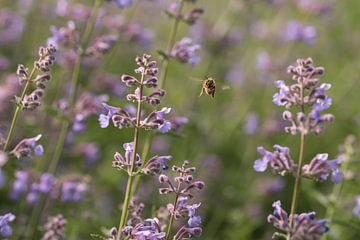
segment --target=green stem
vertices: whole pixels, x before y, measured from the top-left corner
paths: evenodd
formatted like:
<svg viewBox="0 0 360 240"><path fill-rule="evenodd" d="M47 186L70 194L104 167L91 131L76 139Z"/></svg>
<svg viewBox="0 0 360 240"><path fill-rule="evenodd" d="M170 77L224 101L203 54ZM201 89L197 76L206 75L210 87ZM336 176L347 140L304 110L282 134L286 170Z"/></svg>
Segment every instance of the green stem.
<svg viewBox="0 0 360 240"><path fill-rule="evenodd" d="M335 185L331 194L329 198L330 198L330 202L329 206L326 210L325 219L327 219L332 220L336 209L340 204L341 198L341 196L345 183L344 179L340 184ZM348 146L346 142L345 145L345 155L344 162L342 165L342 171L345 173L347 170L353 154L354 154L351 143ZM324 240L328 239L329 234L325 234L323 237Z"/></svg>
<svg viewBox="0 0 360 240"><path fill-rule="evenodd" d="M175 17L175 19L170 33L169 38L166 49L166 54L169 54L175 42L177 33L178 32L179 24L181 19L179 17ZM161 62L161 68L162 72L159 83L159 88L164 89L168 71L169 63L169 59L163 58ZM142 160L143 165L144 164L146 160L151 147L152 142L153 138L153 135L149 135L145 140L141 158ZM136 194L140 185L141 175L138 175L135 180L133 191L133 194ZM184 0L180 0L180 4L175 15L180 16L182 13L185 1Z"/></svg>
<svg viewBox="0 0 360 240"><path fill-rule="evenodd" d="M133 152L130 169L128 171L128 179L127 184L124 201L122 211L119 225L118 230L117 240L119 240L121 236L121 231L124 226L125 226L127 218L128 212L128 208L132 195L132 187L134 178L133 173L135 169L138 148L139 142L139 138L141 126L140 127L141 115L141 107L143 91L143 82L145 77L145 73L142 73L140 83L139 90L139 97L137 105L136 123L134 136L133 143L134 145Z"/></svg>
<svg viewBox="0 0 360 240"><path fill-rule="evenodd" d="M87 46L88 46L90 37L93 30L94 26L102 1L103 0L95 0L93 7L93 11L91 17L87 23L82 37L81 44L79 51L79 55L72 75L71 85L69 99L69 103L71 109L74 105L76 100L76 94L78 89L82 62ZM55 173L61 154L63 150L66 137L70 124L70 119L64 119L60 129L60 133L55 149L54 155L50 163L49 168L49 173Z"/></svg>
<svg viewBox="0 0 360 240"><path fill-rule="evenodd" d="M19 117L19 115L22 109L20 105L17 105L13 117L8 135L3 149L5 151L7 151L11 141L15 128L17 122ZM24 98L32 80L32 78L36 71L36 69L37 68L33 67L32 71L31 71L24 88L20 97L20 101L22 101Z"/></svg>
<svg viewBox="0 0 360 240"><path fill-rule="evenodd" d="M166 50L166 54L169 54L175 42L177 33L179 26L180 20L181 20L180 16L181 16L185 1L184 0L180 0L180 3L176 13L175 19L173 25L171 29L170 36L168 41ZM169 63L169 59L165 58L163 58L161 66L161 68L163 72L160 79L160 87L163 88L165 87L165 84L167 77Z"/></svg>
<svg viewBox="0 0 360 240"><path fill-rule="evenodd" d="M296 212L298 203L299 195L301 187L302 173L302 169L304 158L305 133L303 128L301 131L300 144L297 173L296 176L294 188L292 198L290 214L289 213L290 221L290 227L294 226L293 225L293 217ZM300 88L301 109L302 113L305 113L304 96L304 89L303 84L301 84ZM291 234L290 231L287 235L287 240L291 240Z"/></svg>
<svg viewBox="0 0 360 240"><path fill-rule="evenodd" d="M171 214L171 215L168 226L166 235L165 239L167 240L170 234L172 226L174 219L174 214ZM174 212L177 207L177 204L179 195L177 193L174 203Z"/></svg>

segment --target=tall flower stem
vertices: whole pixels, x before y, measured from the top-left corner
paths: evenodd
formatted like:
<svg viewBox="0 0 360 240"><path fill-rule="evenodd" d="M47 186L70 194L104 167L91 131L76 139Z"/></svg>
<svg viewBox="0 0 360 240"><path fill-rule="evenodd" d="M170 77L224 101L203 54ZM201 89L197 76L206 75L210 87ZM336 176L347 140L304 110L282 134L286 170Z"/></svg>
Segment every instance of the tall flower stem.
<svg viewBox="0 0 360 240"><path fill-rule="evenodd" d="M171 214L171 215L168 226L165 239L167 240L170 234L172 226L174 219L174 214ZM174 210L175 210L177 206L178 198L179 197L177 194L174 202Z"/></svg>
<svg viewBox="0 0 360 240"><path fill-rule="evenodd" d="M170 234L172 226L174 219L174 213L171 214L171 215L167 229L165 240L167 240ZM176 210L179 196L179 193L178 193L180 189L180 183L178 183L178 187L177 187L175 200L173 204L174 208L173 207L174 211L173 209L174 212Z"/></svg>
<svg viewBox="0 0 360 240"><path fill-rule="evenodd" d="M185 2L184 0L180 0L180 3L176 13L176 16L173 23L170 33L166 49L166 54L169 54L171 50L175 43L176 37L178 31L180 20L179 16L182 14L182 11L184 7ZM164 90L167 77L168 70L169 64L169 59L165 58L163 58L161 62L161 70L162 70L160 79L159 83L159 87ZM149 135L145 140L141 157L142 161L146 160L148 155L151 148L151 144L153 139L153 135ZM134 183L133 193L134 195L137 191L140 183L141 175L140 175L138 176L137 176Z"/></svg>
<svg viewBox="0 0 360 240"><path fill-rule="evenodd" d="M74 69L71 80L71 85L69 99L69 104L71 109L74 105L76 100L76 95L78 88L80 77L81 67L83 58L85 54L86 49L89 43L89 40L94 27L95 22L102 2L102 0L95 0L93 7L92 14L89 20L86 25L81 41L80 46L79 53ZM50 163L48 173L55 173L61 154L63 150L66 137L70 124L70 119L64 119L60 129L60 133L55 149L54 155Z"/></svg>
<svg viewBox="0 0 360 240"><path fill-rule="evenodd" d="M15 129L20 113L22 109L20 105L18 104L16 107L12 120L9 132L4 146L4 151L7 151L9 146ZM33 67L27 80L21 95L20 97L20 101L22 101L24 98L26 94L32 80L34 73L35 75L36 69L37 68Z"/></svg>
<svg viewBox="0 0 360 240"><path fill-rule="evenodd" d="M141 77L139 89L139 97L137 105L136 123L133 141L133 152L130 169L129 168L128 175L128 179L127 184L124 201L122 211L119 225L118 230L117 240L119 240L121 236L121 231L124 226L125 226L127 218L128 212L128 208L132 195L132 190L134 178L135 177L133 174L135 167L136 161L139 142L139 138L141 126L140 127L141 115L141 109L143 90L143 83L145 76L145 71L143 71L141 75Z"/></svg>
<svg viewBox="0 0 360 240"><path fill-rule="evenodd" d="M169 54L171 50L175 43L176 37L178 31L179 25L181 19L180 18L185 2L185 0L180 0L179 6L178 6L176 14L173 25L171 29L170 36L168 41L166 50L166 54ZM160 79L160 87L164 89L165 85L167 77L169 63L169 59L167 58L163 58L161 66L163 66L161 68L163 72Z"/></svg>
<svg viewBox="0 0 360 240"><path fill-rule="evenodd" d="M304 152L305 138L305 134L304 130L301 131L300 142L300 146L298 162L298 167L296 175L295 183L292 198L291 208L289 216L290 216L290 226L294 225L293 224L293 217L296 212L297 208L300 191L301 187L302 173L302 168L304 160ZM301 110L303 114L305 112L304 99L304 88L302 83L301 85L300 95L301 105ZM289 240L291 240L291 233L288 233L287 238Z"/></svg>

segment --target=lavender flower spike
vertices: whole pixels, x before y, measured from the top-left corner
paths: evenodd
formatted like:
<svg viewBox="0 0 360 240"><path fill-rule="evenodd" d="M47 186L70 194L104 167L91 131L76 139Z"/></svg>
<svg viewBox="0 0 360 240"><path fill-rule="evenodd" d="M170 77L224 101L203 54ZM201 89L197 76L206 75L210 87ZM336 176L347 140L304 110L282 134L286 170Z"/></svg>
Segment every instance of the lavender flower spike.
<svg viewBox="0 0 360 240"><path fill-rule="evenodd" d="M120 8L126 8L130 7L133 3L133 0L111 0Z"/></svg>
<svg viewBox="0 0 360 240"><path fill-rule="evenodd" d="M357 195L355 199L356 201L356 205L353 210L353 214L358 217L360 217L360 195L358 195L358 197Z"/></svg>

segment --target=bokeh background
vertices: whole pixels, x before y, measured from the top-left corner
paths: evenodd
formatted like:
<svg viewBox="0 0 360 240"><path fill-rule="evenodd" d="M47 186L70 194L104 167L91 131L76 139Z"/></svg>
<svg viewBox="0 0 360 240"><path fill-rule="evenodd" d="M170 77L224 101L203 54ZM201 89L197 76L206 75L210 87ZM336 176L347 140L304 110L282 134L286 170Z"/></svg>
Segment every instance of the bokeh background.
<svg viewBox="0 0 360 240"><path fill-rule="evenodd" d="M285 209L289 210L294 178L275 176L269 171L265 173L256 173L252 166L254 161L260 157L256 150L257 145L269 148L276 143L290 147L294 160L298 153L299 137L283 133L284 123L281 119L282 110L272 103L272 96L276 91L273 82L279 79L287 80L286 68L298 58L312 57L316 65L325 67L324 81L333 84L329 94L334 101L329 111L335 115L335 121L319 136L310 135L305 141L305 161L309 161L315 154L327 152L332 160L339 155L339 147L350 133L359 138L360 110L360 81L359 77L360 61L360 1L310 0L236 0L212 1L198 0L195 6L204 8L205 12L194 26L180 25L176 38L189 37L202 46L199 52L201 60L196 67L171 60L165 89L167 94L161 105L172 107L173 114L188 118L188 123L184 125L178 134L163 135L159 133L154 136L151 153L172 154L174 164L187 159L198 168L197 174L207 185L201 196L204 233L200 239L270 239L274 229L265 219L273 211L271 204L277 200L281 200ZM132 141L133 129L117 130L113 128L101 129L98 125L96 115L87 120L86 131L74 135L72 140L65 147L57 175L86 174L91 180L90 189L84 201L70 204L50 203L44 211L48 214L62 213L68 220L66 231L67 239L89 239L89 233L101 233L102 228L110 228L118 223L121 203L126 182L125 174L111 167L114 152L120 150L123 143ZM107 94L112 105L127 105L125 97L126 88L120 84L120 76L124 73L132 73L135 66L134 57L145 52L160 60L157 50L165 50L172 22L163 12L174 0L134 0L135 4L125 9L119 9L112 3L104 1L98 25L95 29L93 35L112 32L120 37L113 48L94 65L81 72L81 92L89 91L93 94ZM8 76L15 73L17 64L22 63L31 66L39 46L44 44L51 35L50 26L63 27L70 21L74 21L78 29L82 30L84 26L83 14L90 9L93 1L67 0L0 0L0 106L1 132L6 135L14 108L12 94L5 92ZM47 106L37 111L23 113L14 136L16 140L42 133L45 152L44 157L30 161L11 163L6 172L7 180L0 190L0 213L11 210L17 214L19 221L31 213L32 207L25 204L12 201L8 196L14 176L15 169L26 168L39 171L53 153L60 125L58 119L51 115ZM331 239L360 239L360 220L351 212L355 206L355 196L360 193L358 172L360 168L355 154L347 172L341 199L331 224ZM300 211L316 211L319 217L325 217L329 206L328 199L335 186L329 181L319 183L304 179L299 206ZM71 66L66 69L58 63L52 70L53 80L48 85L45 96L45 105L53 106L56 101L62 98L69 85ZM168 199L158 195L156 177L146 177L140 188L140 198L147 206L146 214L151 214L152 205L156 208L166 203ZM215 98L205 95L198 97L201 87L200 79L211 76L217 79L218 86ZM96 151L89 154L96 159L90 165L86 163L88 156L78 149L83 143L92 143ZM60 5L66 3L78 6L79 12L61 12ZM9 33L5 31L7 24L6 16L12 16L15 25ZM106 87L103 78L111 82L119 88ZM141 147L148 132L141 133ZM22 224L14 224L14 229L22 229ZM231 88L222 90L221 83ZM195 7L191 3L187 9Z"/></svg>

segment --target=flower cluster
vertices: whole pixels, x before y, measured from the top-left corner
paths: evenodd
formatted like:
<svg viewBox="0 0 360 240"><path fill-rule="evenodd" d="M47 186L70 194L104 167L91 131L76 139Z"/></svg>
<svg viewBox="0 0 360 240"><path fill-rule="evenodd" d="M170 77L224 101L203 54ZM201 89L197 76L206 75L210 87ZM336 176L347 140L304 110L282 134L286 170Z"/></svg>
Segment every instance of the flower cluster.
<svg viewBox="0 0 360 240"><path fill-rule="evenodd" d="M175 202L167 205L167 209L172 220L178 220L181 218L187 218L188 220L186 225L181 226L175 235L173 239L179 240L182 239L187 239L200 236L203 229L200 227L201 221L201 217L195 214L196 210L200 207L201 203L192 204L188 201L193 198L192 190L200 190L204 188L204 182L195 180L194 179L192 174L197 170L193 167L189 167L189 162L185 160L181 167L175 166L172 167L172 172L180 174L172 179L163 173L159 177L159 182L167 186L159 189L160 194L171 194L175 196ZM171 225L167 227L171 227Z"/></svg>
<svg viewBox="0 0 360 240"><path fill-rule="evenodd" d="M130 101L134 101L140 103L147 103L152 105L156 105L160 104L160 97L165 96L165 91L157 87L158 78L157 80L158 69L156 66L156 62L151 60L149 55L145 54L141 57L137 57L136 62L139 67L134 71L142 75L140 80L133 76L129 75L122 75L121 79L129 87L135 86L136 88L133 94L128 94L126 98ZM146 117L140 120L139 125L137 125L136 116L125 109L120 108L108 105L104 103L103 106L107 110L107 114L100 114L99 119L100 126L103 128L108 128L111 119L114 126L121 129L130 127L150 129L157 129L161 132L166 132L170 130L171 124L168 120L165 119L165 115L170 114L171 108L165 107L158 111L153 111ZM144 88L155 89L148 95L143 95Z"/></svg>
<svg viewBox="0 0 360 240"><path fill-rule="evenodd" d="M288 215L285 210L282 209L280 200L273 203L274 213L268 216L268 222L273 223L274 227L282 231L291 235L291 240L319 240L323 234L329 230L326 225L329 221L325 219L318 219L320 220L315 219L316 212L303 213L288 217ZM290 217L292 222L290 225Z"/></svg>
<svg viewBox="0 0 360 240"><path fill-rule="evenodd" d="M40 58L34 62L34 69L30 72L25 66L20 64L17 69L17 74L19 78L20 83L26 83L30 82L35 83L36 87L31 93L17 98L17 102L23 109L28 110L34 110L41 105L41 98L44 94L44 90L46 87L45 83L51 79L50 70L49 66L53 64L55 60L55 56L56 49L54 45L50 45L46 47L40 47L38 53ZM36 70L40 72L34 79L33 76Z"/></svg>
<svg viewBox="0 0 360 240"><path fill-rule="evenodd" d="M139 223L134 226L126 226L122 231L122 232L125 236L125 240L138 240L136 239L152 240L163 239L166 235L166 233L161 231L161 226L158 219L156 218L151 218L143 221L144 222ZM115 234L116 236L116 231Z"/></svg>
<svg viewBox="0 0 360 240"><path fill-rule="evenodd" d="M283 29L281 34L284 41L301 41L309 45L315 43L317 35L317 31L315 27L311 25L306 26L299 22L294 20L288 22L284 32L284 30Z"/></svg>
<svg viewBox="0 0 360 240"><path fill-rule="evenodd" d="M317 181L325 181L331 173L333 183L338 183L343 179L343 174L338 165L343 161L343 157L333 160L328 160L328 154L324 153L318 154L308 163L304 165L304 146L305 136L310 133L321 133L325 127L324 123L333 121L333 116L330 114L322 114L321 112L329 108L331 104L331 98L326 95L326 91L330 89L331 85L327 83L320 84L318 76L323 74L324 70L322 67L315 67L311 58L306 59L298 59L296 65L290 65L287 70L290 75L292 75L293 84L288 85L282 80L275 81L275 85L280 91L274 94L273 101L277 106L284 106L287 110L283 112L283 119L290 122L291 126L285 127L285 132L293 134L301 134L301 144L298 165L291 158L289 148L276 145L274 145L274 152L267 151L262 146L257 148L262 157L254 162L254 169L259 172L264 172L270 164L273 172L281 175L290 174L296 177L290 216L282 209L279 201L272 204L275 209L274 213L268 217L268 221L273 223L276 228L286 233L285 238L297 240L304 239L312 240L320 238L328 229L325 225L329 220L314 220L315 212L296 214L296 206L299 196L301 179L305 177L313 179ZM294 109L300 109L300 111L295 113L290 111Z"/></svg>
<svg viewBox="0 0 360 240"><path fill-rule="evenodd" d="M78 202L84 200L85 194L89 188L89 182L88 178L84 177L77 176L71 177L67 177L63 179L55 179L53 175L48 173L44 173L40 176L38 176L34 173L27 171L21 170L23 171L16 171L15 176L16 178L12 185L12 189L10 194L10 198L14 200L19 200L22 196L26 195L26 200L28 204L33 205L37 203L41 195L49 195L52 199L57 199L62 202Z"/></svg>
<svg viewBox="0 0 360 240"><path fill-rule="evenodd" d="M95 95L88 93L83 93L76 102L74 107L70 108L69 102L65 99L60 100L57 104L57 107L60 114L72 120L72 131L77 133L78 132L82 132L86 130L86 126L85 124L87 119L91 116L97 116L102 109L102 103L108 99L108 95Z"/></svg>
<svg viewBox="0 0 360 240"><path fill-rule="evenodd" d="M274 172L281 175L285 175L287 173L293 173L296 167L296 165L292 159L290 155L289 148L280 146L281 145L274 145L275 152L270 152L266 150L262 147L258 147L258 152L264 156L260 159L256 160L254 164L254 169L259 172L262 172L266 170L268 165L270 164Z"/></svg>
<svg viewBox="0 0 360 240"><path fill-rule="evenodd" d="M28 203L32 205L38 202L39 198L41 194L47 194L51 192L54 188L55 180L53 176L49 173L45 173L38 177L30 172L26 171L16 171L15 176L16 178L12 185L12 189L10 195L11 198L15 200L19 200L22 195L26 194L26 199Z"/></svg>
<svg viewBox="0 0 360 240"><path fill-rule="evenodd" d="M15 215L14 215L11 213L7 213L7 214L0 216L0 236L4 238L7 238L11 236L12 234L12 229L9 224L11 222L15 220Z"/></svg>
<svg viewBox="0 0 360 240"><path fill-rule="evenodd" d="M194 25L204 12L204 9L202 8L196 7L192 9L188 12L184 14L183 15L180 11L179 13L179 3L174 3L170 5L170 6L165 12L170 18L174 18L184 22L190 25Z"/></svg>
<svg viewBox="0 0 360 240"><path fill-rule="evenodd" d="M188 63L193 66L194 66L200 62L200 57L196 54L199 49L200 49L200 45L193 43L193 40L189 38L184 38L182 39L176 43L170 52L169 56L174 58L178 60L179 62L184 63Z"/></svg>
<svg viewBox="0 0 360 240"><path fill-rule="evenodd" d="M324 129L324 123L333 121L333 114L321 114L322 111L328 109L332 102L331 98L326 95L326 91L330 89L331 85L328 83L319 84L319 80L317 76L322 75L325 70L321 67L315 67L314 68L312 58L306 59L298 59L296 66L290 65L288 68L288 73L292 75L292 78L295 83L289 86L282 80L275 81L275 86L279 89L278 93L274 94L273 101L277 106L284 106L288 109L297 106L301 106L302 108L311 107L311 110L307 116L303 111L294 114L289 111L285 111L283 114L283 118L293 124L284 130L289 133L294 134L301 132L307 134L310 132L321 133Z"/></svg>
<svg viewBox="0 0 360 240"><path fill-rule="evenodd" d="M65 227L67 223L67 220L61 214L57 214L59 215L49 217L47 222L44 227L45 232L41 240L52 240L56 239L57 240L61 240L65 239Z"/></svg>
<svg viewBox="0 0 360 240"><path fill-rule="evenodd" d="M172 157L170 156L154 156L148 160L144 166L142 168L142 162L138 153L136 154L135 167L136 165L135 172L141 172L147 175L160 173L163 170L167 170L168 168L166 162L172 159ZM118 152L117 151L114 155L113 167L117 168L118 169L124 169L130 174L131 169L133 152L134 150L133 143L125 143L123 146L125 152L124 156Z"/></svg>

